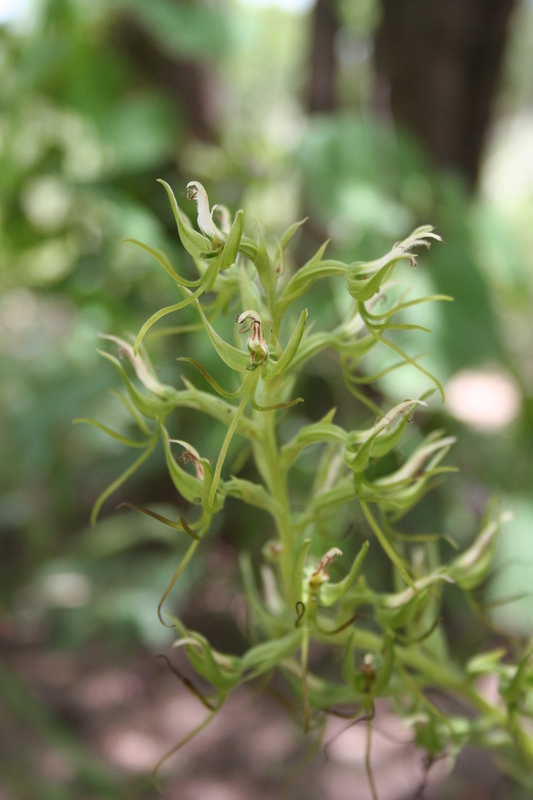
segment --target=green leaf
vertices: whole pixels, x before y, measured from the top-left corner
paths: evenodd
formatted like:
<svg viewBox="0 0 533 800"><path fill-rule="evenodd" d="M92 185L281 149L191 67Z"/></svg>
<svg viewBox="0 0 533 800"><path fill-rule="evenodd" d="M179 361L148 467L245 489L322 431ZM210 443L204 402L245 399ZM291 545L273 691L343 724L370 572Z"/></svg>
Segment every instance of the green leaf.
<svg viewBox="0 0 533 800"><path fill-rule="evenodd" d="M258 224L257 226L258 236L257 253L254 262L260 281L264 288L268 303L270 308L273 309L274 283L273 267L267 251Z"/></svg>
<svg viewBox="0 0 533 800"><path fill-rule="evenodd" d="M236 371L245 371L250 363L250 359L249 355L227 343L222 339L210 324L197 300L194 304L198 311L202 319L205 328L220 358L232 369Z"/></svg>
<svg viewBox="0 0 533 800"><path fill-rule="evenodd" d="M282 313L287 307L290 304L304 293L317 281L328 277L337 276L348 278L349 272L349 266L341 262L332 260L322 261L320 260L328 243L327 241L317 252L310 261L294 274L286 286L278 302L278 307Z"/></svg>
<svg viewBox="0 0 533 800"><path fill-rule="evenodd" d="M242 657L242 668L243 672L253 669L253 675L256 676L262 674L271 670L286 658L294 653L300 645L302 638L302 629L297 629L276 640L262 643L255 646L248 650ZM247 676L249 680L251 676Z"/></svg>
<svg viewBox="0 0 533 800"><path fill-rule="evenodd" d="M250 505L263 509L272 514L276 514L277 503L263 485L232 476L231 480L226 483L226 490L227 494L242 500Z"/></svg>
<svg viewBox="0 0 533 800"><path fill-rule="evenodd" d="M301 313L300 317L287 345L279 359L264 377L265 382L271 380L284 372L288 369L296 354L303 336L305 326L308 315L308 310L304 309Z"/></svg>
<svg viewBox="0 0 533 800"><path fill-rule="evenodd" d="M223 271L227 269L235 263L238 253L242 235L244 211L239 210L236 215L223 249L220 261L220 270Z"/></svg>
<svg viewBox="0 0 533 800"><path fill-rule="evenodd" d="M192 281L187 280L181 277L173 268L166 254L162 251L158 251L146 244L138 240L130 238L122 240L126 243L131 243L151 254L161 265L176 283L180 286L193 287L197 287L202 280L202 278Z"/></svg>
<svg viewBox="0 0 533 800"><path fill-rule="evenodd" d="M293 438L283 446L281 451L283 464L285 468L290 467L294 462L303 449L314 444L332 443L337 444L342 444L346 441L347 435L343 428L330 423L336 411L334 407L322 419L317 422L307 426L303 426Z"/></svg>
<svg viewBox="0 0 533 800"><path fill-rule="evenodd" d="M308 219L307 217L297 222L292 224L281 236L279 241L279 245L282 250L285 250L291 240L297 231Z"/></svg>

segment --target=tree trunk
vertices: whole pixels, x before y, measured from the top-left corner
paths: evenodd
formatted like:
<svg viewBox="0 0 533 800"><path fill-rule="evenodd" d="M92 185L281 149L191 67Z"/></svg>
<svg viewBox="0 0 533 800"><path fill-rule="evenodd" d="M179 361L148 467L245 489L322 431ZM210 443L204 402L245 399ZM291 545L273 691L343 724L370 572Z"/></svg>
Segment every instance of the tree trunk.
<svg viewBox="0 0 533 800"><path fill-rule="evenodd" d="M481 154L489 121L505 44L509 18L516 0L389 0L381 0L383 13L382 23L376 35L375 54L378 79L387 83L390 89L390 105L395 120L417 135L439 165L460 169L473 187L478 179Z"/></svg>
<svg viewBox="0 0 533 800"><path fill-rule="evenodd" d="M335 37L339 27L336 4L336 0L317 0L313 14L313 36L310 60L311 73L309 90L308 109L309 113L320 112L330 113L336 109L336 93L335 89L336 75Z"/></svg>

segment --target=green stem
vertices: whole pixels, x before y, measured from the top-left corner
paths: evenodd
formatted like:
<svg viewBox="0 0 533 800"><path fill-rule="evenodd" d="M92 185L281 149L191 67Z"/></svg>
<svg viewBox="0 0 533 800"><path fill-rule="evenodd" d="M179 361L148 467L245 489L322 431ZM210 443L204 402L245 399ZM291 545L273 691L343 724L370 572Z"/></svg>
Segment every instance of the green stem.
<svg viewBox="0 0 533 800"><path fill-rule="evenodd" d="M280 567L283 587L286 600L290 607L294 607L296 599L293 595L292 584L292 577L294 562L294 551L293 532L287 484L287 471L282 465L280 453L277 442L275 422L275 410L261 413L263 424L263 443L265 460L268 471L267 477L270 491L277 504L274 515L282 547L280 558ZM265 385L269 401L269 405L275 405L278 399L276 389L277 379L272 382Z"/></svg>
<svg viewBox="0 0 533 800"><path fill-rule="evenodd" d="M409 575L400 557L388 540L371 513L366 503L359 497L361 507L366 518L369 524L376 536L383 549L396 567L404 579L413 590L417 591L415 584Z"/></svg>
<svg viewBox="0 0 533 800"><path fill-rule="evenodd" d="M208 501L209 508L212 507L216 492L220 479L222 469L230 443L250 397L254 392L259 376L259 371L255 370L247 375L243 384L243 396L229 427L222 445L217 462Z"/></svg>

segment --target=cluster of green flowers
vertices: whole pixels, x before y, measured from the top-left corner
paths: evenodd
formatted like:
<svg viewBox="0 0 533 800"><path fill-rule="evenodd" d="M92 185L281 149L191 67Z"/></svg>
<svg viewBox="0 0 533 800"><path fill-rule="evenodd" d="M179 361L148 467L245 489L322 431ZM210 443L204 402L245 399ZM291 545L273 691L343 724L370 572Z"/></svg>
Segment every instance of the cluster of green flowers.
<svg viewBox="0 0 533 800"><path fill-rule="evenodd" d="M120 397L144 438L131 440L92 420L86 420L142 453L135 463L100 496L93 510L93 522L103 503L149 456L160 441L164 449L169 475L181 497L200 510L195 520L169 520L149 510L130 505L191 537L190 546L163 594L157 613L163 623L162 605L229 496L270 514L278 537L263 548L262 585L258 586L249 556L242 554L243 584L257 642L241 657L215 651L200 633L187 630L180 621L167 614L194 669L213 687L210 696L198 695L208 710L205 726L237 685L279 670L299 702L303 727L319 737L329 710L355 710L367 724L367 769L373 796L377 796L368 756L375 699L385 696L413 730L413 739L433 760L444 753L453 758L467 742L498 749L510 769L527 775L533 760L533 740L523 723L523 715L531 712L531 648L514 665L501 663L503 650L482 654L461 668L450 661L440 617L442 592L447 582L459 585L469 596L488 576L503 513L491 508L480 533L470 548L445 565L439 563L437 535L410 537L417 547L407 547L409 537L395 526L432 486L434 477L452 469L441 465L454 439L436 430L424 438L402 465L376 477L375 462L393 451L430 392L383 411L361 391L360 360L378 345L392 349L400 359L389 370L407 363L423 372L442 393L441 384L386 335L388 331L421 328L393 321L398 313L422 301L451 298L436 296L407 301L404 294L387 303L387 311L375 313L376 304L390 288L394 267L403 260L415 265L414 248L440 239L430 226L420 227L376 261L350 263L324 259L325 245L289 278L285 274L285 250L302 222L290 226L269 254L259 228L255 240L244 235L242 210L233 219L224 207L209 208L207 194L199 182L189 183L186 196L197 203L198 231L178 205L169 185L161 181L170 199L182 245L191 256L200 277L188 281L176 272L165 253L135 240L135 244L151 254L170 275L183 299L157 312L143 326L134 344L108 335L131 365L137 380L116 355L101 353L118 370L126 391ZM229 372L239 373L240 389L226 392L194 357L181 358L195 367L212 390L205 391L184 378L182 389L159 382L142 342L147 332L159 318L188 306L194 308L209 340ZM295 379L305 363L327 348L335 350L348 388L376 417L365 426L349 431L333 423L335 408L316 423L302 426L289 441L279 441L279 411L302 401L291 397ZM320 551L325 537L317 534L317 520L357 501L371 535L392 562L396 576L395 592L381 593L368 586L363 569L370 543L365 541L345 577L335 582L329 578L330 563L342 553L336 546ZM346 318L333 330L310 332L305 308L291 320L289 310L316 282L332 277L344 279L352 299ZM227 432L215 465L189 442L170 439L165 426L168 415L182 407L195 409L225 425ZM289 488L291 468L304 451L315 444L323 446L305 508L293 508ZM261 483L225 475L224 462L234 434L242 438L253 455ZM327 645L341 666L342 679L333 680L314 673L308 665L312 643ZM426 690L432 686L456 694L468 703L473 712L461 717L446 717L429 698ZM223 339L213 325L218 315L237 307L236 332L247 333L246 351ZM475 678L484 672L498 675L502 703L491 704L476 689ZM184 448L185 458L175 459L172 443ZM365 607L365 625L358 622L360 607ZM210 293L209 306L200 302Z"/></svg>

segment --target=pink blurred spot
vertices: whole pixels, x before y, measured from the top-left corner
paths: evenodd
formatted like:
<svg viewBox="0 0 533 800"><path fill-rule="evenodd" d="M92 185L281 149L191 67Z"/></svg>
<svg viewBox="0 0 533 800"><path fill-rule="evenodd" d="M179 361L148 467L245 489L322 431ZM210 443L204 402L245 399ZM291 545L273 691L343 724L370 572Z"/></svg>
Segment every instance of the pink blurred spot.
<svg viewBox="0 0 533 800"><path fill-rule="evenodd" d="M449 381L446 388L447 408L452 415L462 422L480 430L490 431L502 428L509 424L516 418L520 411L521 403L520 394L515 384L509 376L500 371L480 371L466 370L458 373Z"/></svg>

